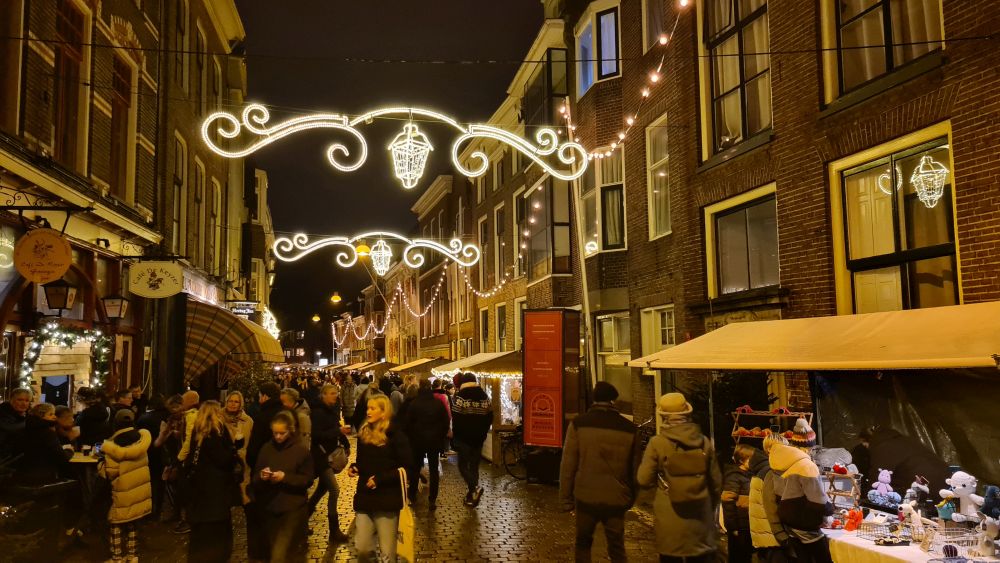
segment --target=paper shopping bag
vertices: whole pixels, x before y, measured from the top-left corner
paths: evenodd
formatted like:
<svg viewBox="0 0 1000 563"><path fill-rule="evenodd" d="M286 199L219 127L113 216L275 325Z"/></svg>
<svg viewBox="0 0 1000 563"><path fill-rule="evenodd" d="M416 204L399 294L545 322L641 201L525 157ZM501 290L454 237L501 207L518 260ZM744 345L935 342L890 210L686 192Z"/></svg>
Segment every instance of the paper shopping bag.
<svg viewBox="0 0 1000 563"><path fill-rule="evenodd" d="M403 500L403 507L399 515L397 535L397 557L400 562L412 563L416 561L415 554L415 523L413 513L408 501L406 472L401 467L399 470Z"/></svg>

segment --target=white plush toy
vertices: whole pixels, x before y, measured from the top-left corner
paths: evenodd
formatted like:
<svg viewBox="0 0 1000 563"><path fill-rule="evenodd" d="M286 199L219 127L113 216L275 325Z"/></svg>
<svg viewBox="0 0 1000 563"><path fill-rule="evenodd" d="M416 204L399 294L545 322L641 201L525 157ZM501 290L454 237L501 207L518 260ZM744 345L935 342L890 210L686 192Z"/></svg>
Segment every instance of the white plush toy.
<svg viewBox="0 0 1000 563"><path fill-rule="evenodd" d="M904 522L909 520L914 537L923 537L924 530L921 516L919 512L916 508L916 501L911 501L909 502L904 502L899 505L899 510Z"/></svg>
<svg viewBox="0 0 1000 563"><path fill-rule="evenodd" d="M1000 536L1000 521L989 517L983 516L979 525L980 534L977 551L978 557L994 557L997 553L997 541Z"/></svg>
<svg viewBox="0 0 1000 563"><path fill-rule="evenodd" d="M959 503L958 509L952 514L951 519L955 522L979 522L978 512L984 501L983 497L975 494L978 482L974 476L962 471L956 471L946 482L951 488L938 491L942 499L957 499Z"/></svg>

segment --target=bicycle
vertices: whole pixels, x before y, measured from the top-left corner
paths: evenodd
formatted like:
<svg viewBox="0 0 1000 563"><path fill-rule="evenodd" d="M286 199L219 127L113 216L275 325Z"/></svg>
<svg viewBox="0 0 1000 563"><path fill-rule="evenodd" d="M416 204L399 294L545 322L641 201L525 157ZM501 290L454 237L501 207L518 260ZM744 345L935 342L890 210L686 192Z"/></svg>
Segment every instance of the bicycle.
<svg viewBox="0 0 1000 563"><path fill-rule="evenodd" d="M656 419L655 415L637 426L637 434L640 441L640 446L639 451L644 452L651 438L656 435L657 431Z"/></svg>
<svg viewBox="0 0 1000 563"><path fill-rule="evenodd" d="M508 474L512 477L518 480L525 480L527 477L527 468L525 462L525 451L523 439L523 427L519 427L510 431L505 431L500 433L501 446L500 450L501 456L501 463Z"/></svg>

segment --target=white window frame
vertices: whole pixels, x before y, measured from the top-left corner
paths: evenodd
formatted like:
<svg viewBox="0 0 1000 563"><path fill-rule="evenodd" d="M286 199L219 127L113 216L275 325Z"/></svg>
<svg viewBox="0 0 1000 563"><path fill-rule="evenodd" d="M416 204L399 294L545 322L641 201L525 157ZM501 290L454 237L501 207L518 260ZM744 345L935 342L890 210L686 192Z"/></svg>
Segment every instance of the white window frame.
<svg viewBox="0 0 1000 563"><path fill-rule="evenodd" d="M674 304L670 304L640 309L640 326L642 341L642 355L648 355L677 345L676 334L676 320ZM662 344L661 333L664 327L660 323L662 313L669 313L671 323L668 329L671 336L672 342L666 345Z"/></svg>
<svg viewBox="0 0 1000 563"><path fill-rule="evenodd" d="M195 205L195 215L194 219L197 229L195 233L196 241L194 245L195 250L191 258L195 265L202 268L207 271L204 258L204 245L201 239L205 231L206 217L206 192L207 182L206 169L204 164L197 155L194 157L195 171L194 187ZM199 187L199 177L202 181Z"/></svg>
<svg viewBox="0 0 1000 563"><path fill-rule="evenodd" d="M525 244L527 239L523 233L519 228L517 221L517 210L519 199L524 201L525 209L525 216L527 221L527 202L525 196L526 187L522 187L513 192L510 219L511 231L514 243L513 265L514 278L523 277L526 273L526 259L527 248L523 248L521 244Z"/></svg>
<svg viewBox="0 0 1000 563"><path fill-rule="evenodd" d="M574 42L573 49L577 62L575 91L577 99L581 98L597 83L618 78L622 75L621 52L621 12L619 0L599 0L591 3L579 20L574 29ZM615 55L617 59L616 72L602 76L600 67L603 54L598 51L600 34L598 15L611 10L615 10L616 36L616 48ZM588 61L580 61L580 36L589 25L591 29L591 47L592 59ZM592 82L581 89L580 76L580 66L584 64L593 65Z"/></svg>
<svg viewBox="0 0 1000 563"><path fill-rule="evenodd" d="M713 299L722 295L719 288L720 273L717 266L718 252L715 225L716 216L756 200L770 197L774 198L776 203L776 183L770 183L719 202L705 207L703 211L705 235L704 233L705 244L707 293L709 298ZM779 253L778 260L778 287L781 283L781 257ZM778 232L778 246L780 254L780 230L781 224L779 219L777 226ZM729 295L737 295L740 293L730 293Z"/></svg>
<svg viewBox="0 0 1000 563"><path fill-rule="evenodd" d="M138 78L140 71L139 66L131 56L126 56L124 53L117 58L130 68L130 96L127 120L127 128L125 144L126 148L126 183L124 189L125 201L129 206L134 206L136 201L135 195L136 191L136 166L138 139L137 131L138 117Z"/></svg>
<svg viewBox="0 0 1000 563"><path fill-rule="evenodd" d="M223 231L222 202L222 187L220 182L213 177L211 181L213 196L213 210L215 214L213 259L209 269L213 274L220 275L222 260L222 236Z"/></svg>
<svg viewBox="0 0 1000 563"><path fill-rule="evenodd" d="M513 343L513 350L521 350L521 341L523 337L523 331L522 327L523 323L523 312L521 306L522 302L526 304L527 297L514 298L514 330L515 337Z"/></svg>
<svg viewBox="0 0 1000 563"><path fill-rule="evenodd" d="M81 48L80 79L81 83L77 93L78 97L78 123L75 161L72 166L73 170L79 173L86 169L90 156L90 146L89 140L92 105L91 98L93 67L92 49L94 22L94 12L90 5L82 0L71 0L72 5L83 14L83 34ZM21 14L23 22L22 33L26 33L30 24L27 20L27 2L22 7ZM23 73L24 68L18 65L19 86L23 84L30 77ZM21 57L27 57L27 52L22 50ZM50 149L55 145L56 141L53 137ZM29 42L24 42L25 46L30 47ZM19 130L23 129L18 125Z"/></svg>
<svg viewBox="0 0 1000 563"><path fill-rule="evenodd" d="M585 191L585 186L581 186L581 202L585 211L589 198L594 198L595 214L597 221L597 249L587 246L591 241L587 240L584 244L584 256L588 257L605 252L618 252L627 251L628 247L627 224L626 212L627 208L625 180L624 175L624 158L623 151L614 151L611 158L618 158L621 165L621 182L602 183L602 176L604 163L609 158L593 160L593 165L595 187L589 191ZM622 223L622 246L614 248L605 248L604 232L603 228L604 218L603 200L602 193L606 188L621 185L622 199L621 219ZM584 234L589 237L589 226L585 225ZM577 181L583 182L584 175Z"/></svg>
<svg viewBox="0 0 1000 563"><path fill-rule="evenodd" d="M195 101L198 105L199 111L202 115L208 114L208 76L209 60L207 35L202 26L200 19L197 19L195 26L195 52L191 53L196 57L202 57L203 65L200 71L200 75L197 79L200 85L199 92L199 99ZM203 52L197 52L197 45L200 40Z"/></svg>
<svg viewBox="0 0 1000 563"><path fill-rule="evenodd" d="M643 53L646 53L658 44L659 39L666 31L663 27L665 24L666 14L664 10L664 5L662 0L642 0L642 22L643 44ZM648 12L650 8L650 4L655 4L659 9L661 13L661 28L659 34L654 38L649 37L648 20Z"/></svg>
<svg viewBox="0 0 1000 563"><path fill-rule="evenodd" d="M490 341L489 312L489 307L484 307L479 309L479 333L480 331L479 342L481 347L480 352L487 352L487 345ZM483 317L484 312L486 314L485 323ZM483 329L484 325L486 328L485 335Z"/></svg>
<svg viewBox="0 0 1000 563"><path fill-rule="evenodd" d="M652 241L672 233L672 210L670 197L669 150L664 158L654 162L651 161L650 138L653 128L665 126L668 119L667 112L663 114L646 127L645 141L646 145L648 221L649 240ZM661 233L655 232L656 219L653 192L654 183L653 179L654 169L662 166L667 175L667 229Z"/></svg>
<svg viewBox="0 0 1000 563"><path fill-rule="evenodd" d="M494 307L494 315L495 333L494 337L495 349L496 352L502 352L507 351L506 344L506 337L509 328L506 322L506 312L507 306L506 302L499 302ZM504 333L502 336L499 329L501 318L503 319ZM500 315L502 308L503 316Z"/></svg>
<svg viewBox="0 0 1000 563"><path fill-rule="evenodd" d="M181 88L185 92L189 92L190 76L190 54L189 49L191 34L191 21L189 0L178 0L177 5L179 10L183 11L184 29L184 33L181 38L182 62L181 64L182 68L180 83ZM176 17L172 24L176 28ZM174 60L170 66L174 66ZM174 53L175 58L178 53Z"/></svg>

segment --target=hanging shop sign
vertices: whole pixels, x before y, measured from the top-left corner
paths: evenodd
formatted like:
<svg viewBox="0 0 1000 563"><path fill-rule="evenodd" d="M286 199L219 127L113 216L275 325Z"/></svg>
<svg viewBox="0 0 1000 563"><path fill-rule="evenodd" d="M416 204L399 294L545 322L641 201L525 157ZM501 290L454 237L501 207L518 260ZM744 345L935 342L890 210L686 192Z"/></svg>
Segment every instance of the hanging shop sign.
<svg viewBox="0 0 1000 563"><path fill-rule="evenodd" d="M258 302L254 301L231 301L227 303L230 310L233 314L248 318L256 313Z"/></svg>
<svg viewBox="0 0 1000 563"><path fill-rule="evenodd" d="M39 228L31 231L21 238L15 246L13 256L15 269L29 281L38 284L45 284L62 278L72 264L72 251L69 243L57 230L46 228Z"/></svg>
<svg viewBox="0 0 1000 563"><path fill-rule="evenodd" d="M178 294L183 288L183 272L179 263L164 261L148 261L135 264L129 267L129 291L136 295L147 298L165 298Z"/></svg>
<svg viewBox="0 0 1000 563"><path fill-rule="evenodd" d="M572 328L578 332L578 323L567 322L566 311L551 311L526 311L524 317L525 334L523 348L524 426L524 441L526 445L556 447L561 447L563 439L564 392L575 392L573 384L566 390L565 373L570 364L567 357L566 332Z"/></svg>

